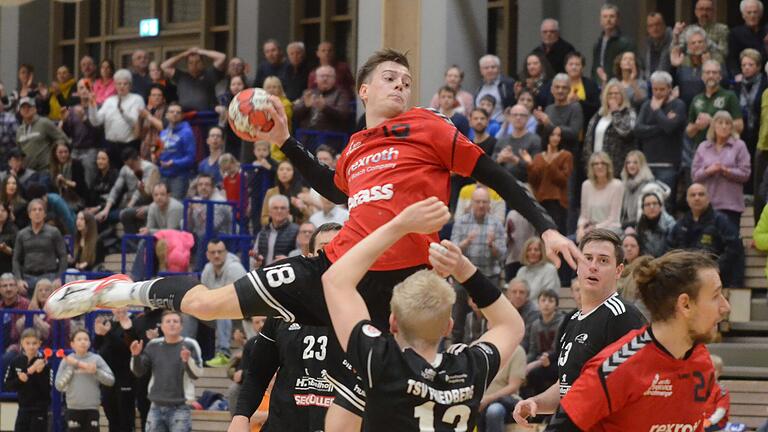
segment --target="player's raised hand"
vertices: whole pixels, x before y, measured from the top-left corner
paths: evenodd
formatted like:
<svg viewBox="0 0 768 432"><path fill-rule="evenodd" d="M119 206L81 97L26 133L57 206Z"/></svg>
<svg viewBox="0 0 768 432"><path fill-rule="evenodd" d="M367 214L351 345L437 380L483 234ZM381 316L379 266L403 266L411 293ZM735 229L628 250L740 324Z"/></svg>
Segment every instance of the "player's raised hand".
<svg viewBox="0 0 768 432"><path fill-rule="evenodd" d="M265 140L275 144L279 147L282 147L283 143L290 137L290 133L287 122L287 117L284 106L278 97L271 95L269 98L270 103L264 110L269 118L274 122L274 126L268 131L261 131L257 132L257 136L262 140Z"/></svg>
<svg viewBox="0 0 768 432"><path fill-rule="evenodd" d="M462 253L460 248L456 245L448 240L443 240L440 244L436 243L430 243L429 259L434 271L443 277L450 275L460 282L464 282L472 276L477 269Z"/></svg>
<svg viewBox="0 0 768 432"><path fill-rule="evenodd" d="M436 197L430 197L410 205L397 215L393 220L405 233L409 233L430 234L439 231L450 218L450 213L448 208L441 200Z"/></svg>
<svg viewBox="0 0 768 432"><path fill-rule="evenodd" d="M516 422L521 425L530 427L527 418L536 416L537 410L537 405L535 401L531 399L526 399L517 403L513 411L513 417Z"/></svg>
<svg viewBox="0 0 768 432"><path fill-rule="evenodd" d="M577 262L584 259L583 255L575 243L554 229L549 229L543 233L541 237L544 242L546 251L546 255L555 266L559 268L561 264L560 255L565 259L569 266L576 270Z"/></svg>

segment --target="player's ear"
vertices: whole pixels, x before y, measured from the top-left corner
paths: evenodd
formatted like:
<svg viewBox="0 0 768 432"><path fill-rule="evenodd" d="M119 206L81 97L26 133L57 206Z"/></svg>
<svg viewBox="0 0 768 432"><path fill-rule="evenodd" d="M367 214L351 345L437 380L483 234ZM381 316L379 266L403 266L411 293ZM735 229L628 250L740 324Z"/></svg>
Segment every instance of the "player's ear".
<svg viewBox="0 0 768 432"><path fill-rule="evenodd" d="M365 105L366 101L367 103L368 84L364 83L363 82L358 90L358 95Z"/></svg>
<svg viewBox="0 0 768 432"><path fill-rule="evenodd" d="M676 305L676 309L680 311L688 318L692 313L692 300L687 293L683 293L678 296Z"/></svg>
<svg viewBox="0 0 768 432"><path fill-rule="evenodd" d="M621 277L622 273L624 269L625 268L623 263L621 263L617 266L616 271L616 280L618 281Z"/></svg>
<svg viewBox="0 0 768 432"><path fill-rule="evenodd" d="M397 321L393 313L390 313L389 317L389 321L390 333L394 335L398 333L398 326Z"/></svg>

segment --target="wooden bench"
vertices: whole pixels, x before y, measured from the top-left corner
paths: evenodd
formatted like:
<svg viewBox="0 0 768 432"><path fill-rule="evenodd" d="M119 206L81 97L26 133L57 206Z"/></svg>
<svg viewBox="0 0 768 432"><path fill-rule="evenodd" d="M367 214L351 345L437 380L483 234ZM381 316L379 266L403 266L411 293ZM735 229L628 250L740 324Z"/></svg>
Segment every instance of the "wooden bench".
<svg viewBox="0 0 768 432"><path fill-rule="evenodd" d="M720 382L730 391L731 402L730 415L730 421L734 423L743 423L747 426L749 430L754 430L764 424L768 418L768 381L748 381L724 380Z"/></svg>

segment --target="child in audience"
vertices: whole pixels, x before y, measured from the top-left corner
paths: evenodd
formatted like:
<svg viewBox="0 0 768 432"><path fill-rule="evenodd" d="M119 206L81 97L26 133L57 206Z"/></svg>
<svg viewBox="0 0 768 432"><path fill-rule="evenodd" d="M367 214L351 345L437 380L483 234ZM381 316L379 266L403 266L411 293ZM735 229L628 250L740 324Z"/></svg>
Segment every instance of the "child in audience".
<svg viewBox="0 0 768 432"><path fill-rule="evenodd" d="M713 354L710 356L715 369L715 379L717 385L713 387L710 395L709 408L705 413L704 427L706 432L710 432L723 430L726 426L729 418L730 400L730 395L728 389L719 382L719 378L722 373L723 366L723 362L722 358Z"/></svg>
<svg viewBox="0 0 768 432"><path fill-rule="evenodd" d="M74 352L62 360L57 371L55 385L57 390L65 394L67 403L66 418L68 431L99 432L99 407L101 403L101 396L100 385L113 386L115 379L113 373L102 357L89 351L91 343L89 333L82 328L75 331L70 338L70 345Z"/></svg>
<svg viewBox="0 0 768 432"><path fill-rule="evenodd" d="M250 200L248 207L252 225L251 234L255 236L261 230L261 212L263 205L263 198L267 189L273 187L278 163L270 157L270 143L267 141L258 141L254 143L254 153L255 159L253 163L254 171L248 173L247 177L248 181L247 187Z"/></svg>
<svg viewBox="0 0 768 432"><path fill-rule="evenodd" d="M239 161L230 153L223 153L219 159L219 166L222 178L222 187L225 193L227 201L240 203L241 178Z"/></svg>
<svg viewBox="0 0 768 432"><path fill-rule="evenodd" d="M21 335L21 345L22 351L11 363L7 371L5 379L5 391L16 391L17 393L19 407L13 432L35 432L48 430L48 411L51 401L50 394L51 370L45 359L39 352L42 341L37 331L33 328L26 328Z"/></svg>
<svg viewBox="0 0 768 432"><path fill-rule="evenodd" d="M545 289L538 294L538 305L540 312L540 317L531 324L529 331L529 350L527 354L527 380L524 390L524 394L538 394L550 387L552 383L557 381L557 364L555 354L555 343L557 339L557 333L564 319L562 314L557 311L559 304L559 296L557 292L551 289Z"/></svg>

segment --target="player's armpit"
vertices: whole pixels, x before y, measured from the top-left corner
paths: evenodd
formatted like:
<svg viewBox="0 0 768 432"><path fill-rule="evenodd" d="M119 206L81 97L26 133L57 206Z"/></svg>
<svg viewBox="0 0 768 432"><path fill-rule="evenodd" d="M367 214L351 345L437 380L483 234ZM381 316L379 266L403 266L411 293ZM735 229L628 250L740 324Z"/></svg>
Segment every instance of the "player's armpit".
<svg viewBox="0 0 768 432"><path fill-rule="evenodd" d="M583 430L576 426L562 407L560 407L551 419L549 424L545 430L545 432L579 432Z"/></svg>
<svg viewBox="0 0 768 432"><path fill-rule="evenodd" d="M248 418L256 411L272 378L279 367L279 354L277 346L274 342L259 335L257 340L252 349L251 360L248 364L244 365L243 372L243 380L239 394L235 411L235 415L239 415ZM264 330L266 330L267 323Z"/></svg>
<svg viewBox="0 0 768 432"><path fill-rule="evenodd" d="M312 153L307 150L300 142L293 138L290 138L282 145L281 150L295 166L312 188L329 200L337 204L346 204L348 199L347 195L336 186L334 182L335 171L324 165L319 163Z"/></svg>
<svg viewBox="0 0 768 432"><path fill-rule="evenodd" d="M557 229L556 225L546 211L536 200L526 187L511 174L488 156L483 153L479 158L472 172L472 178L496 191L507 202L533 225L540 234L549 229Z"/></svg>

